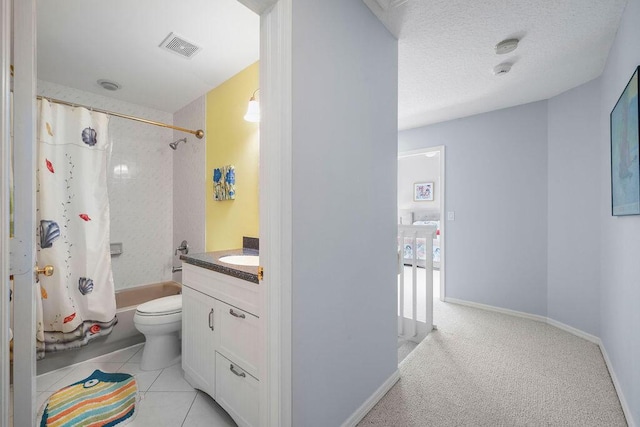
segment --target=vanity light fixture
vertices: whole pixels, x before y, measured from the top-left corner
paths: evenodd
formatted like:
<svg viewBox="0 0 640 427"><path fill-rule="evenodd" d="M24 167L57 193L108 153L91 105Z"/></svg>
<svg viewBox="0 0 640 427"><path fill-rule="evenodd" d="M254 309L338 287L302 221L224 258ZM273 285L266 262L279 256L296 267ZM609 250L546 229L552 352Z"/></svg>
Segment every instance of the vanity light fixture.
<svg viewBox="0 0 640 427"><path fill-rule="evenodd" d="M255 97L257 93L260 89L258 87L253 93L249 101L247 111L244 117L244 120L250 122L260 122L260 106L258 102Z"/></svg>

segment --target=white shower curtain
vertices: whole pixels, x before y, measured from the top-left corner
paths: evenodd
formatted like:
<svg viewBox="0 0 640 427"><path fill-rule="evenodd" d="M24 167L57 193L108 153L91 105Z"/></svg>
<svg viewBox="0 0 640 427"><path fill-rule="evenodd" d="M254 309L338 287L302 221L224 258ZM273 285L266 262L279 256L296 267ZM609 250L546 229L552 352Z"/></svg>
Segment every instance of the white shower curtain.
<svg viewBox="0 0 640 427"><path fill-rule="evenodd" d="M115 297L109 245L109 202L107 194L107 164L110 142L107 132L109 116L78 107L73 108L40 100L39 105L38 146L37 234L38 266L51 265L56 269L52 277L39 276L37 310L37 343L39 358L46 352L82 346L92 339L109 333L115 324Z"/></svg>

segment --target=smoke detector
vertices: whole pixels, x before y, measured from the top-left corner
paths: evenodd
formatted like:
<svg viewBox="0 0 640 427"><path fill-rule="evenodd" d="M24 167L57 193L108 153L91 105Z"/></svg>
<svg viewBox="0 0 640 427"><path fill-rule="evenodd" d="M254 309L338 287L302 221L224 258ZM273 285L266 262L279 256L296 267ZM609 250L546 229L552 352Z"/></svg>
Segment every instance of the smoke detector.
<svg viewBox="0 0 640 427"><path fill-rule="evenodd" d="M185 58L192 58L195 54L201 50L201 48L195 44L186 40L186 39L171 32L162 42L159 47L181 56Z"/></svg>
<svg viewBox="0 0 640 427"><path fill-rule="evenodd" d="M510 71L513 64L508 62L504 62L494 67L493 71L496 76L507 74Z"/></svg>
<svg viewBox="0 0 640 427"><path fill-rule="evenodd" d="M509 53L513 51L518 47L519 39L515 38L511 38L513 39L507 39L500 42L495 46L495 50L496 54L505 54Z"/></svg>
<svg viewBox="0 0 640 427"><path fill-rule="evenodd" d="M105 89L106 90L112 91L116 91L120 89L120 85L117 83L109 80L103 79L101 79L97 81L98 85Z"/></svg>

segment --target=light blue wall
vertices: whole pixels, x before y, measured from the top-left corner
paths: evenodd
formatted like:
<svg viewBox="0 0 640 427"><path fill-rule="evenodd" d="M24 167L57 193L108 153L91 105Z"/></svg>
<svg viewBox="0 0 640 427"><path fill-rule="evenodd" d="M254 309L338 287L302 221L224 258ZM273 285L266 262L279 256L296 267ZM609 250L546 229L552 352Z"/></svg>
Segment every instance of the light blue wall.
<svg viewBox="0 0 640 427"><path fill-rule="evenodd" d="M397 142L397 42L361 0L293 0L292 75L293 110L292 135L293 150L292 201L292 363L293 425L308 427L339 426L359 408L397 369L396 283L397 279L396 208Z"/></svg>
<svg viewBox="0 0 640 427"><path fill-rule="evenodd" d="M600 142L599 147L601 192L600 203L602 242L601 264L600 315L600 335L635 421L640 423L640 216L622 217L611 217L609 114L634 70L640 63L640 0L630 0L624 14L601 80L602 88L602 98L599 124L600 128Z"/></svg>
<svg viewBox="0 0 640 427"><path fill-rule="evenodd" d="M442 145L446 147L445 165L446 211L455 211L455 220L446 223L446 296L546 316L547 197L547 102L543 101L405 131L399 133L399 151Z"/></svg>
<svg viewBox="0 0 640 427"><path fill-rule="evenodd" d="M601 142L599 120L601 108L600 95L600 80L598 79L548 100L548 301L548 317L599 337L600 289L600 271L601 265L599 224L601 201L601 177L598 172L601 166L599 146Z"/></svg>

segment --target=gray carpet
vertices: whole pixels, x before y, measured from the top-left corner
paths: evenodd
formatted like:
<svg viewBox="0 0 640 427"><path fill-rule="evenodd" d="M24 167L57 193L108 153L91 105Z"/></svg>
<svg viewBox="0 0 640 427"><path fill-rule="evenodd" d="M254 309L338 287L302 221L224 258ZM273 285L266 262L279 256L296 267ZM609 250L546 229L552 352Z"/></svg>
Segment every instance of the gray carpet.
<svg viewBox="0 0 640 427"><path fill-rule="evenodd" d="M403 341L398 343L398 362L400 363L416 348L418 344L415 343L410 341Z"/></svg>
<svg viewBox="0 0 640 427"><path fill-rule="evenodd" d="M483 310L435 301L434 318L439 330L433 332L408 355L400 366L401 379L370 412L361 422L361 426L626 426L625 419L606 366L598 346L554 327L538 322Z"/></svg>

